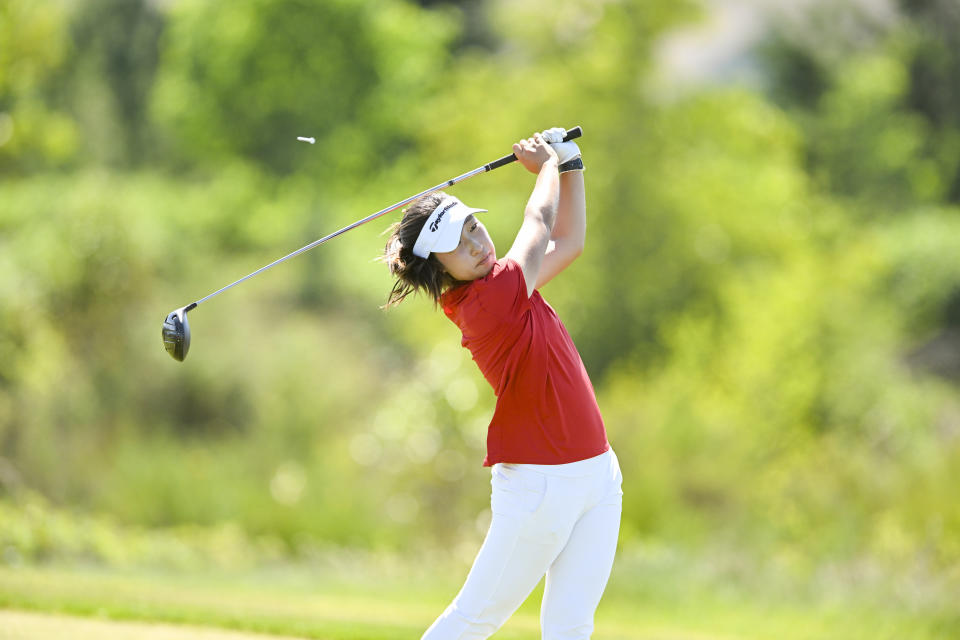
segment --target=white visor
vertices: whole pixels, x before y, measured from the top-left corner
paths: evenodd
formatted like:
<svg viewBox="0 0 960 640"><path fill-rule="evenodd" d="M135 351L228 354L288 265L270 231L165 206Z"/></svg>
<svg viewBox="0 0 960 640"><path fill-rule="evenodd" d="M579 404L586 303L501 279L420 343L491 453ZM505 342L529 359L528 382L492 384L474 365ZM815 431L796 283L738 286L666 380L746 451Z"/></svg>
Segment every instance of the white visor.
<svg viewBox="0 0 960 640"><path fill-rule="evenodd" d="M426 221L413 248L413 254L427 259L432 251L441 253L451 251L459 245L464 222L469 215L488 210L467 207L458 199L452 196L446 196L434 210Z"/></svg>

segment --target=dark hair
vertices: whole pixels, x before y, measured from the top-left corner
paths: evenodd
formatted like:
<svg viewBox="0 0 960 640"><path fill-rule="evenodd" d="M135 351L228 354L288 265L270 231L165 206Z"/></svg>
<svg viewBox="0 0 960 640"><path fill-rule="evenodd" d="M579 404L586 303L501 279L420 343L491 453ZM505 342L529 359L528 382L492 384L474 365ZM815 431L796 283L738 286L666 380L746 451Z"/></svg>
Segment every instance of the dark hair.
<svg viewBox="0 0 960 640"><path fill-rule="evenodd" d="M381 258L387 265L391 274L396 280L385 304L385 308L397 305L412 293L426 292L437 305L441 296L446 290L459 283L445 269L432 252L427 259L413 254L413 248L426 220L446 196L445 192L437 191L420 198L404 210L402 220L388 228L390 235Z"/></svg>

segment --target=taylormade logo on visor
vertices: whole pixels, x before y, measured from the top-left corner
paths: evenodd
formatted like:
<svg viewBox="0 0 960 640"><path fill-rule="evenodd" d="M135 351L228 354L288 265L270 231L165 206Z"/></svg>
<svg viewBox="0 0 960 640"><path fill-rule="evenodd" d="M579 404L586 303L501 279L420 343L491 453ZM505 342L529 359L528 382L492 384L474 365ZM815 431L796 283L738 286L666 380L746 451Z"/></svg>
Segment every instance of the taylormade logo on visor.
<svg viewBox="0 0 960 640"><path fill-rule="evenodd" d="M438 229L440 225L442 219L449 209L459 203L456 201L450 203L444 207L439 212L436 219L431 222L429 226L430 230L435 233Z"/></svg>
<svg viewBox="0 0 960 640"><path fill-rule="evenodd" d="M451 251L458 246L464 221L470 214L487 211L483 209L469 208L456 198L447 195L429 216L420 233L413 248L413 254L423 258L428 258L431 252L444 252Z"/></svg>

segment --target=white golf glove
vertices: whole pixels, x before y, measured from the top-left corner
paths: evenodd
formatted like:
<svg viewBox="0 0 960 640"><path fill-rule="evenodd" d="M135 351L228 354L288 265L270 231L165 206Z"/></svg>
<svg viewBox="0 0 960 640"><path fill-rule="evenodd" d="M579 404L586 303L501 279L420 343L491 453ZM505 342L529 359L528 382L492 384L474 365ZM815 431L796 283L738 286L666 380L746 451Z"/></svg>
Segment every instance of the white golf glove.
<svg viewBox="0 0 960 640"><path fill-rule="evenodd" d="M556 127L543 131L541 135L547 143L548 142L558 155L559 163L561 165L582 155L577 144L571 141L562 142L567 130L561 127Z"/></svg>

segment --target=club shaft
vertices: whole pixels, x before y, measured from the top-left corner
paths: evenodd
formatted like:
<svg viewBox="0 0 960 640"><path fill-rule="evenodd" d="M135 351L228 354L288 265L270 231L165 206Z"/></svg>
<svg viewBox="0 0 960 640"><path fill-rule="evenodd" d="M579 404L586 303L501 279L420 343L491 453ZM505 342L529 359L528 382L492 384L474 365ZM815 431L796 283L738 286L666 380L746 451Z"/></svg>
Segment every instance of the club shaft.
<svg viewBox="0 0 960 640"><path fill-rule="evenodd" d="M382 216L389 212L406 205L421 197L439 190L456 184L473 176L493 170L517 160L515 154L510 154L446 181L387 207L317 240L264 266L232 283L200 299L188 306L189 310L206 301L273 267L320 245L346 232ZM579 126L568 130L564 140L569 140L580 136L582 131Z"/></svg>
<svg viewBox="0 0 960 640"><path fill-rule="evenodd" d="M433 192L455 184L475 175L488 171L487 165L485 165L447 181L387 207L315 241L262 267L238 280L218 290L195 302L198 305L255 276L277 265L297 256L355 228L382 216L389 212L406 205L421 197Z"/></svg>

